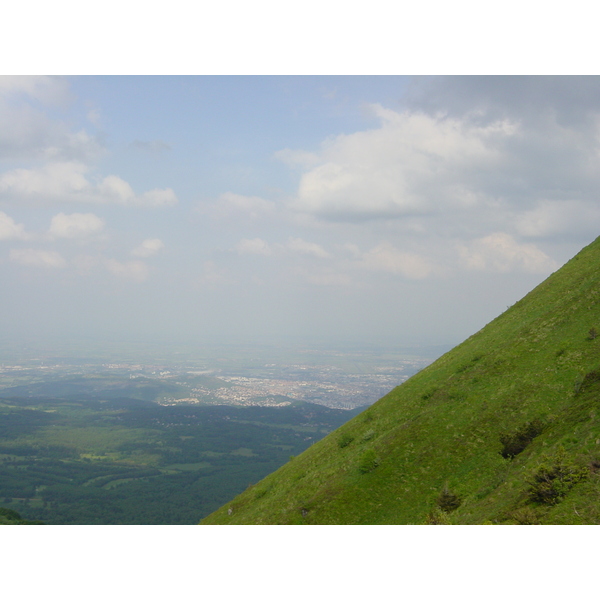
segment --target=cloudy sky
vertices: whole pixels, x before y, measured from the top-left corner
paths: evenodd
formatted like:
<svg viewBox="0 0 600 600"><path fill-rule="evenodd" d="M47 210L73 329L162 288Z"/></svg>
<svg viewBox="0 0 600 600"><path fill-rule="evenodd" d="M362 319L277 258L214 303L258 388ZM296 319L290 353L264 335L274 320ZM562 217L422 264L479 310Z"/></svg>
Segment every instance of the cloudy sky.
<svg viewBox="0 0 600 600"><path fill-rule="evenodd" d="M195 76L111 77L0 77L0 328L10 338L152 339L175 343L220 339L386 342L402 345L455 344L470 336L558 268L600 233L600 77Z"/></svg>

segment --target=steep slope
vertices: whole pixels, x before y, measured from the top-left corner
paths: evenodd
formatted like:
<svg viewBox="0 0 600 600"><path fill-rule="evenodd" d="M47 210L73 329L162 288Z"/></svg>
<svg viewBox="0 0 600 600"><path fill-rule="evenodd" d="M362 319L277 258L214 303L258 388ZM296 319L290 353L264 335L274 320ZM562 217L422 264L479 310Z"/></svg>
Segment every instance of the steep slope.
<svg viewBox="0 0 600 600"><path fill-rule="evenodd" d="M493 523L600 523L600 271L600 237L569 262L487 326L381 399L367 410L203 520L202 524L368 524L445 523L468 524Z"/></svg>

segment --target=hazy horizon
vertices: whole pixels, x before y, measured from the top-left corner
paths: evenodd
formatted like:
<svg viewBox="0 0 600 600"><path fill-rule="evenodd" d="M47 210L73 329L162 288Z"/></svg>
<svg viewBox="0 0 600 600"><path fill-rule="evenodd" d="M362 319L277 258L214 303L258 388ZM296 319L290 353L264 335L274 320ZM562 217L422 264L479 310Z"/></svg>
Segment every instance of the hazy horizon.
<svg viewBox="0 0 600 600"><path fill-rule="evenodd" d="M0 217L1 325L5 344L37 340L42 343L142 343L172 346L217 343L348 345L451 346L461 342L514 303L596 237L600 215L597 192L600 175L600 81L599 77L195 76L193 77L0 77Z"/></svg>

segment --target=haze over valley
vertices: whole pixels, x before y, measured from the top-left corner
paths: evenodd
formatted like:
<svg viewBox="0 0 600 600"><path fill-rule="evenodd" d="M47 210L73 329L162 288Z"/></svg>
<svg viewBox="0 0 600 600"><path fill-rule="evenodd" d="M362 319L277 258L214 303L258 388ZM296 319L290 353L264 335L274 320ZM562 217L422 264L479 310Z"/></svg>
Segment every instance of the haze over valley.
<svg viewBox="0 0 600 600"><path fill-rule="evenodd" d="M167 352L143 363L139 362L140 355L133 357L131 348L120 355L116 343L104 357L85 358L86 351L76 359L53 350L39 355L29 348L17 361L10 350L0 351L0 395L71 395L85 388L86 393L103 391L128 395L135 389L156 385L156 393L145 397L165 406L180 404L199 404L243 406L285 406L296 400L315 403L332 408L349 409L369 405L429 363L441 352L440 348L405 349L321 350L290 346L215 346L184 351Z"/></svg>

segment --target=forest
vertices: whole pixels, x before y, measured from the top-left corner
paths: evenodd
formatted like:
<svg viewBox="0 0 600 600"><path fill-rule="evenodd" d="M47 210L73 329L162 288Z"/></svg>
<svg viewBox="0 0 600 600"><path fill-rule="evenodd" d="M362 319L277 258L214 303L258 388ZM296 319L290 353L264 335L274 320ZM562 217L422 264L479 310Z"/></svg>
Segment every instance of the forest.
<svg viewBox="0 0 600 600"><path fill-rule="evenodd" d="M279 407L186 405L166 406L138 398L99 396L74 394L60 397L24 396L3 397L0 401L0 505L6 510L18 512L24 521L50 524L193 524L269 474L361 411L332 409L302 401Z"/></svg>

